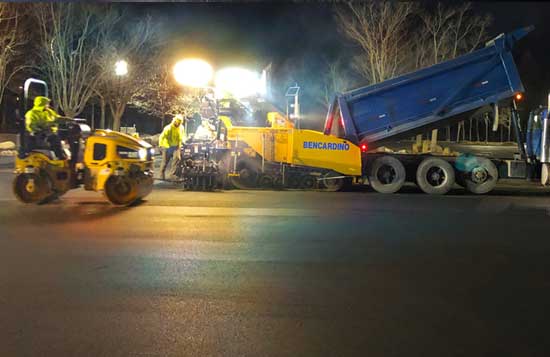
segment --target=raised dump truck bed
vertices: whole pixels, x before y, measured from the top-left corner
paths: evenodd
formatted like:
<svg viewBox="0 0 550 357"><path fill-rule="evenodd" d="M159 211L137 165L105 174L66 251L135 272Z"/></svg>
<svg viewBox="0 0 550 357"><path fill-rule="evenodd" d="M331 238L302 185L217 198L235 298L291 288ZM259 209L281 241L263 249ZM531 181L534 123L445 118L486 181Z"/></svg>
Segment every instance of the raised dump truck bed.
<svg viewBox="0 0 550 357"><path fill-rule="evenodd" d="M420 129L436 125L447 125L448 121L460 114L513 97L516 93L525 91L512 57L511 51L515 42L531 31L533 27L525 27L506 35L502 34L489 42L485 47L454 59L376 84L356 89L336 96L329 110L324 130L325 134L332 134L349 140L358 145L369 145Z"/></svg>
<svg viewBox="0 0 550 357"><path fill-rule="evenodd" d="M414 182L427 194L445 194L456 182L475 194L486 193L494 188L499 177L525 177L528 169L535 167L532 162L528 162L523 144L524 140L513 99L515 95L525 91L511 53L515 43L531 31L534 27L525 27L508 34L502 34L487 43L485 47L454 59L373 85L356 89L336 96L329 109L323 133L328 136L333 135L351 142L362 149L362 182L368 182L377 192L390 193L398 191L405 181ZM513 124L521 159L503 160L492 157L475 156L446 151L439 152L433 140L431 148L419 150L420 140L412 150L400 153L380 151L381 147L392 141L449 125L454 121L462 120L473 111L495 105L495 121L498 122L498 104L510 104Z"/></svg>

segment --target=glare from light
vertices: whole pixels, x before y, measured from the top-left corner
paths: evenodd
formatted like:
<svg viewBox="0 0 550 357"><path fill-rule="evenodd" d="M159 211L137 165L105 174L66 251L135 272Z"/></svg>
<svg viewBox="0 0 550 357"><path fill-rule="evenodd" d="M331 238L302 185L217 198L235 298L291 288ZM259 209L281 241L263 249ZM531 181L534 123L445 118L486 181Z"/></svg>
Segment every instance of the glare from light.
<svg viewBox="0 0 550 357"><path fill-rule="evenodd" d="M267 94L267 74L266 70L263 70L260 79L260 84L259 82L260 87L259 90L259 94L263 97L265 97Z"/></svg>
<svg viewBox="0 0 550 357"><path fill-rule="evenodd" d="M210 64L203 60L199 59L187 59L180 61L174 66L173 73L176 80L180 85L198 88L203 88L208 86L213 76L213 70Z"/></svg>
<svg viewBox="0 0 550 357"><path fill-rule="evenodd" d="M127 62L123 60L120 60L115 63L115 74L118 76L123 76L127 75L128 71L128 64Z"/></svg>
<svg viewBox="0 0 550 357"><path fill-rule="evenodd" d="M143 148L139 149L138 153L141 160L145 160L147 157L147 150Z"/></svg>
<svg viewBox="0 0 550 357"><path fill-rule="evenodd" d="M220 70L216 73L215 80L215 86L218 93L218 97L222 96L227 93L237 98L237 99L249 97L265 93L265 82L258 73L243 68L233 67Z"/></svg>

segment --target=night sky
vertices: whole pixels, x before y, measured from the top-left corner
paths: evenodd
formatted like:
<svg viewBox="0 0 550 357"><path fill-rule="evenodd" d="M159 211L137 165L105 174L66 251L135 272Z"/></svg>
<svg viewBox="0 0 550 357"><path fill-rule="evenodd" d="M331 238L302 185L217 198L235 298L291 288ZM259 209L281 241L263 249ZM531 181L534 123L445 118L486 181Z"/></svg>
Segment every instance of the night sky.
<svg viewBox="0 0 550 357"><path fill-rule="evenodd" d="M160 23L162 36L167 45L169 62L174 63L178 58L194 56L206 59L216 68L231 65L247 66L258 70L272 61L275 66L290 63L306 56L313 66L318 66L324 58L333 58L337 55L353 54L353 44L343 38L337 31L330 4L311 2L306 3L276 2L248 3L173 3L125 4L127 10L137 16L149 13ZM480 14L490 13L494 20L489 32L491 37L528 25L535 25L536 29L516 46L515 56L527 93L525 103L532 107L543 103L550 88L550 75L547 69L550 65L550 27L546 17L550 10L550 3L538 2L486 2L472 4Z"/></svg>

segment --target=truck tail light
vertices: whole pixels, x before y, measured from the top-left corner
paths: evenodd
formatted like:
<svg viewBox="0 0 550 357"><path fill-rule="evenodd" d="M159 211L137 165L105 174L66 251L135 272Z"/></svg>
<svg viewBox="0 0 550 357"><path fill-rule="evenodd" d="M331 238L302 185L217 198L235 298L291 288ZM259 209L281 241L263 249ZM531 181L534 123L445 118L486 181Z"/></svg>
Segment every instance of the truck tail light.
<svg viewBox="0 0 550 357"><path fill-rule="evenodd" d="M368 150L368 146L367 144L363 144L360 146L361 152L366 152Z"/></svg>

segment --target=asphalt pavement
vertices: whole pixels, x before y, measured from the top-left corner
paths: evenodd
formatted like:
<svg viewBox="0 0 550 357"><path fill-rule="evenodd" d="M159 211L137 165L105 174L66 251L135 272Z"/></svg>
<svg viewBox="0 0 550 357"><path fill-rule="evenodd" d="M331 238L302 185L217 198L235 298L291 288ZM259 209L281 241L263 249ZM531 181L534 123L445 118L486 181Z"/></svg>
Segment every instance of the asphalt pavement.
<svg viewBox="0 0 550 357"><path fill-rule="evenodd" d="M403 193L389 196L365 191L334 193L294 191L254 191L186 192L168 184L157 184L153 193L138 206L123 208L111 207L100 194L75 189L51 204L26 206L15 201L10 190L11 169L0 168L0 356L550 356L550 277L550 191L517 185L502 186L492 195L475 197L456 189L446 196L426 196L412 186Z"/></svg>

